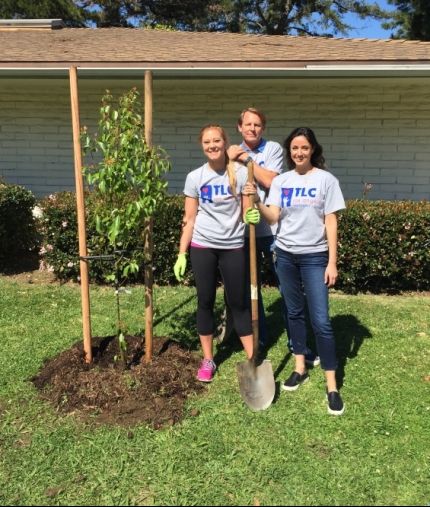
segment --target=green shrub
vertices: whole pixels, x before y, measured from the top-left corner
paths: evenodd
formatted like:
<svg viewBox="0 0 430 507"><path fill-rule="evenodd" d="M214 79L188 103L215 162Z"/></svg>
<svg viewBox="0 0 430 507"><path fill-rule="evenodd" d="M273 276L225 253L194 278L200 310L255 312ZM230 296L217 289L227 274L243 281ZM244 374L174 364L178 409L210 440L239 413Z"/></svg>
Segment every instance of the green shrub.
<svg viewBox="0 0 430 507"><path fill-rule="evenodd" d="M348 292L371 291L428 290L430 286L430 202L353 200L348 202L346 210L340 214L339 225L339 237L338 266L340 274L338 287Z"/></svg>
<svg viewBox="0 0 430 507"><path fill-rule="evenodd" d="M402 202L358 200L348 201L347 208L339 216L339 246L338 257L339 279L336 287L350 293L366 291L430 290L430 202ZM75 196L70 193L61 193L44 200L40 205L44 210L44 261L51 266L59 279L77 279L79 275L78 248ZM184 196L167 196L165 206L154 215L154 282L160 285L177 284L172 271L177 255L183 214ZM110 253L107 240L96 233L95 223L91 221L92 211L96 206L93 195L87 195L87 237L88 253L94 255ZM140 234L129 237L123 248L127 252L135 252L141 268L134 278L136 282L143 283L143 242ZM111 266L101 261L90 261L90 279L95 282L103 282ZM262 277L266 283L274 284L273 276L268 272ZM188 268L185 283L193 284L192 272Z"/></svg>
<svg viewBox="0 0 430 507"><path fill-rule="evenodd" d="M43 199L39 201L39 207L41 208L43 215L39 221L40 232L42 239L42 245L40 251L42 267L52 270L58 279L63 280L77 280L79 276L79 253L77 228L76 198L74 193L70 192L59 192Z"/></svg>
<svg viewBox="0 0 430 507"><path fill-rule="evenodd" d="M78 280L80 275L78 230L75 193L70 192L61 192L42 199L39 204L43 212L41 232L43 239L43 244L41 249L42 263L46 269L51 269L59 280ZM89 256L113 254L107 237L97 233L96 228L94 210L98 209L99 203L95 195L87 194L85 199L87 252ZM106 260L89 260L89 274L91 282L106 283L106 278L112 271L113 262ZM130 236L128 244L123 245L123 249L134 250L136 242L135 236ZM137 275L136 280L141 281Z"/></svg>
<svg viewBox="0 0 430 507"><path fill-rule="evenodd" d="M36 202L35 198L29 190L17 185L11 185L0 182L0 271L2 272L14 270L22 266L26 265L28 261L34 257L37 250L37 232L33 212Z"/></svg>
<svg viewBox="0 0 430 507"><path fill-rule="evenodd" d="M173 267L176 261L179 248L179 242L182 229L182 223L184 212L184 197L180 195L168 197L165 207L157 212L154 218L154 277L157 283L161 285L170 284L177 284L173 271ZM190 268L190 262L188 262L188 266L182 283L188 285L193 283L193 277Z"/></svg>
<svg viewBox="0 0 430 507"><path fill-rule="evenodd" d="M75 194L70 192L61 192L41 200L40 205L44 215L40 223L43 240L43 244L41 249L43 262L47 268L51 269L60 280L77 280L79 276L79 249L77 233L77 219ZM164 205L154 214L154 281L158 284L169 284L175 282L173 267L177 253L183 213L183 196L167 196ZM88 254L93 256L109 254L113 253L107 237L97 233L94 210L98 209L99 203L95 194L86 194L86 225ZM142 230L136 235L130 235L126 238L121 246L123 253L123 259L124 265L128 256L136 258L140 268L138 272L133 274L131 281L143 283L144 279L143 267L144 263L143 241L142 237L143 227L142 222ZM105 283L107 275L111 274L113 262L100 260L90 260L89 268L90 280L99 283ZM192 274L188 271L188 281ZM119 262L120 271L123 265Z"/></svg>

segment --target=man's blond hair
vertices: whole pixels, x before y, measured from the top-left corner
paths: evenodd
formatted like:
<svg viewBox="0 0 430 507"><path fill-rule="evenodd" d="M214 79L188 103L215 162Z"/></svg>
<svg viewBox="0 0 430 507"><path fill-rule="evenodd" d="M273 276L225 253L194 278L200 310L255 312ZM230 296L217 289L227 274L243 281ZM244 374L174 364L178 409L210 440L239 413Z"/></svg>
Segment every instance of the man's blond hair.
<svg viewBox="0 0 430 507"><path fill-rule="evenodd" d="M260 118L262 125L264 129L266 125L266 116L261 111L257 109L252 107L247 107L249 108L246 108L241 112L237 122L237 124L242 127L244 115L248 112L256 115Z"/></svg>

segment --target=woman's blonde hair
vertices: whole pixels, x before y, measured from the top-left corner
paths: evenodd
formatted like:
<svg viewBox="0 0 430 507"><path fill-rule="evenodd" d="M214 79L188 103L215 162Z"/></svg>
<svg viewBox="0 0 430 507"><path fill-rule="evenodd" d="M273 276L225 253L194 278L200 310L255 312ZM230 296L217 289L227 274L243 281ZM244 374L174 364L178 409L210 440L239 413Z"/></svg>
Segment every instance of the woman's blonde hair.
<svg viewBox="0 0 430 507"><path fill-rule="evenodd" d="M228 174L229 182L232 194L237 198L237 193L236 189L237 183L235 162L230 160L226 150L225 154L227 174ZM215 129L219 131L219 132L227 147L229 143L228 137L223 127L217 124L207 124L200 130L199 137L199 142L202 142L204 131L211 129Z"/></svg>

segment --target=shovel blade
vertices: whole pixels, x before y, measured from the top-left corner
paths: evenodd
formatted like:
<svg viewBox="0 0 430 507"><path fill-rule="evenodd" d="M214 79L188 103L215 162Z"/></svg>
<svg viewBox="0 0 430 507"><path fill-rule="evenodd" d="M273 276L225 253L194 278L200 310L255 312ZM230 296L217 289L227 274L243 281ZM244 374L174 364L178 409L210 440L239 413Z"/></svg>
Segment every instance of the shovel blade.
<svg viewBox="0 0 430 507"><path fill-rule="evenodd" d="M275 392L275 384L271 361L265 360L257 366L251 361L241 362L237 364L237 371L241 396L250 409L254 411L266 410L271 404L274 398Z"/></svg>

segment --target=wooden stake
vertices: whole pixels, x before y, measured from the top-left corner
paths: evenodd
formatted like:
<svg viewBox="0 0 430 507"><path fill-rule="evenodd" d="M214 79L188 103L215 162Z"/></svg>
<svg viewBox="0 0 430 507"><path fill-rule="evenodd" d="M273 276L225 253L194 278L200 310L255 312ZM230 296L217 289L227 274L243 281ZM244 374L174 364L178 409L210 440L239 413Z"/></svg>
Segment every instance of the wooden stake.
<svg viewBox="0 0 430 507"><path fill-rule="evenodd" d="M153 122L153 86L152 71L145 71L145 97L144 110L145 132L145 136L147 145L151 148L153 144L152 138Z"/></svg>
<svg viewBox="0 0 430 507"><path fill-rule="evenodd" d="M146 219L144 234L145 283L145 360L148 364L152 360L153 348L153 256L153 218ZM152 71L145 71L145 91L144 110L145 132L145 137L148 148L152 148L153 100Z"/></svg>
<svg viewBox="0 0 430 507"><path fill-rule="evenodd" d="M75 176L78 230L80 265L80 275L81 297L84 346L85 360L88 364L92 362L91 330L90 315L89 282L88 271L88 264L82 258L87 256L85 220L85 208L83 184L82 169L82 154L80 138L79 101L78 95L77 72L77 68L73 65L69 70L70 86L73 135L74 161Z"/></svg>

